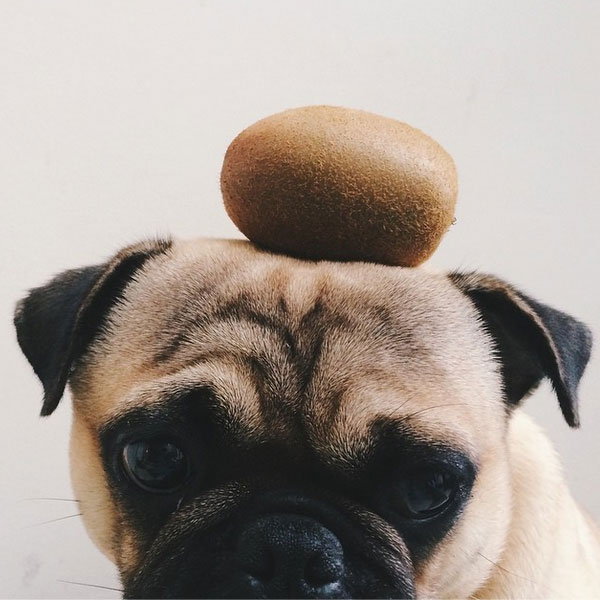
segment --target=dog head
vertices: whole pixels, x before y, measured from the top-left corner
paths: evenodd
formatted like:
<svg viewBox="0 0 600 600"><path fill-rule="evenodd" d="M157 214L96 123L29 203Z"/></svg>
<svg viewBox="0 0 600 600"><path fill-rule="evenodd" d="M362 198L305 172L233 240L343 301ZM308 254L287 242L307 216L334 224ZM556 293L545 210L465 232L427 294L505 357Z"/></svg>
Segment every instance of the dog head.
<svg viewBox="0 0 600 600"><path fill-rule="evenodd" d="M590 332L577 320L533 300L496 278L474 274L443 274L363 263L309 262L263 252L246 242L208 240L191 242L155 241L126 248L106 264L66 272L30 294L18 304L15 320L19 342L44 387L43 415L53 412L69 382L74 405L71 456L73 482L90 536L119 567L126 597L412 597L441 590L448 597L482 586L505 542L511 516L509 458L505 439L512 410L546 377L551 380L567 423L578 425L576 388L590 354Z"/></svg>

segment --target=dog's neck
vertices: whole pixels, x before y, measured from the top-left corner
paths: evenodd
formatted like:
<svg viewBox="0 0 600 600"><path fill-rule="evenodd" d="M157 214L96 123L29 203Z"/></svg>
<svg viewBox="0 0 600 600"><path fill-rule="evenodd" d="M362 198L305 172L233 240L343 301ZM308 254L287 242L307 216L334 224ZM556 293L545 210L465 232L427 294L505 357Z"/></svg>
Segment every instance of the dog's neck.
<svg viewBox="0 0 600 600"><path fill-rule="evenodd" d="M600 571L600 539L597 528L575 503L564 480L560 463L548 438L532 420L517 409L511 419L508 436L512 484L512 520L510 530L503 553L487 583L471 597L476 599L506 597L517 598L600 597L596 574Z"/></svg>

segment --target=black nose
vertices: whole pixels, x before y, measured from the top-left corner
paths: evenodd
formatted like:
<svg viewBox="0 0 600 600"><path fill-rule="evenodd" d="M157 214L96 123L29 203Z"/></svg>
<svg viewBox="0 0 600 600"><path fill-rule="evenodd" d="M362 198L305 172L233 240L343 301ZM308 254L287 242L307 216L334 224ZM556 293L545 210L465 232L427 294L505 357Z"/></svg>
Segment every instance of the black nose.
<svg viewBox="0 0 600 600"><path fill-rule="evenodd" d="M238 566L252 590L254 597L289 598L335 598L344 596L342 581L344 573L343 549L337 537L329 530L317 521L308 517L291 514L276 514L262 517L250 524L240 535L236 555Z"/></svg>

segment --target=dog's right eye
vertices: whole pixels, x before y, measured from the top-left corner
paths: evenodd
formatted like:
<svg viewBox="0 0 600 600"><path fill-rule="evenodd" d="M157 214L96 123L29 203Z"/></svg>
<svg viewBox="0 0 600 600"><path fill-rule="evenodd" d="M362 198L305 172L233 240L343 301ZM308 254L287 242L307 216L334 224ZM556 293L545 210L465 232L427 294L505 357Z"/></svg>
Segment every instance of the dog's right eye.
<svg viewBox="0 0 600 600"><path fill-rule="evenodd" d="M127 443L123 448L122 459L123 465L128 476L134 483L145 491L157 493L171 493L183 485L189 477L189 462L185 454L174 441L164 438L150 438Z"/></svg>

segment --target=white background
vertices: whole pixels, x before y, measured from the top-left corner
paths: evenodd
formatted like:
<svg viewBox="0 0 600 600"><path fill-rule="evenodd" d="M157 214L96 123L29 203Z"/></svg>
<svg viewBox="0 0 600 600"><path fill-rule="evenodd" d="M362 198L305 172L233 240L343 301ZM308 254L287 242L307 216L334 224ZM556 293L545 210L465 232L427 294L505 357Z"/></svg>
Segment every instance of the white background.
<svg viewBox="0 0 600 600"><path fill-rule="evenodd" d="M66 465L70 411L68 397L51 418L40 420L41 387L17 348L11 321L14 302L27 291L63 269L102 261L122 245L153 234L171 233L179 237L216 236L239 237L221 205L218 181L223 153L235 134L259 118L292 106L325 103L361 108L406 121L436 138L456 159L461 183L456 223L431 261L444 268L475 268L501 275L540 299L580 317L600 335L598 303L599 217L600 4L596 2L508 1L253 1L1 1L0 6L0 233L2 276L0 294L0 362L2 389L0 431L0 595L7 597L119 597L117 592L59 583L64 580L119 587L114 570L89 542L78 517L45 524L41 522L78 513L74 503L29 498L48 497L72 498ZM547 429L564 460L566 475L578 500L600 519L600 360L596 352L581 386L582 429L572 432L561 419L556 400L545 384L526 407Z"/></svg>

